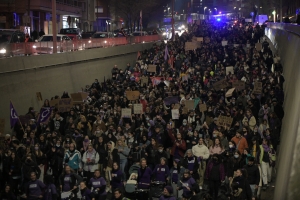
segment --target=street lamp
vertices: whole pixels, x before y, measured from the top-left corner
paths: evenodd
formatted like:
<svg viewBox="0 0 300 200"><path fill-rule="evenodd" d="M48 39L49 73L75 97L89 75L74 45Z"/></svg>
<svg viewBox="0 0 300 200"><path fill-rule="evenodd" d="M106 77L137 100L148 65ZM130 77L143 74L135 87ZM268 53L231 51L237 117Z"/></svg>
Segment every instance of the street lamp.
<svg viewBox="0 0 300 200"><path fill-rule="evenodd" d="M276 11L275 10L271 13L273 14L274 22L275 24L276 20L275 17L276 19Z"/></svg>
<svg viewBox="0 0 300 200"><path fill-rule="evenodd" d="M170 14L169 9L170 11L170 7L168 7L168 16Z"/></svg>
<svg viewBox="0 0 300 200"><path fill-rule="evenodd" d="M207 8L208 7L204 7L204 13L205 15L205 11Z"/></svg>

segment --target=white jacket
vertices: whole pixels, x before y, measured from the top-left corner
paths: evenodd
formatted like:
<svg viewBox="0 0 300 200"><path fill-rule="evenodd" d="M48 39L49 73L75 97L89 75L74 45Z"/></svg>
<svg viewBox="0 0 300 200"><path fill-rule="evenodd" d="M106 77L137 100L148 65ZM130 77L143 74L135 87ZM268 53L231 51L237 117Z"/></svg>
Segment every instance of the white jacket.
<svg viewBox="0 0 300 200"><path fill-rule="evenodd" d="M90 153L87 151L83 154L82 161L84 164L83 168L85 172L86 171L93 172L97 169L98 169L99 155L94 149L92 153ZM91 160L93 161L93 164L90 164L86 161Z"/></svg>
<svg viewBox="0 0 300 200"><path fill-rule="evenodd" d="M209 150L204 144L202 145L197 144L192 147L192 152L194 156L198 157L202 156L204 160L205 159L208 159L210 155Z"/></svg>

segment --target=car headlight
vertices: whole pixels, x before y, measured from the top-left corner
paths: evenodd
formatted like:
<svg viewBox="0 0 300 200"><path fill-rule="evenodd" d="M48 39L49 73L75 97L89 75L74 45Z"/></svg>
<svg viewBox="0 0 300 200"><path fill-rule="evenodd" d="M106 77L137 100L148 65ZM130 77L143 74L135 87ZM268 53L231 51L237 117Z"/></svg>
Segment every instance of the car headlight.
<svg viewBox="0 0 300 200"><path fill-rule="evenodd" d="M183 25L180 27L183 29L186 27Z"/></svg>
<svg viewBox="0 0 300 200"><path fill-rule="evenodd" d="M5 54L6 53L6 49L2 48L1 50L0 48L0 54Z"/></svg>
<svg viewBox="0 0 300 200"><path fill-rule="evenodd" d="M91 40L89 40L88 43L91 43Z"/></svg>
<svg viewBox="0 0 300 200"><path fill-rule="evenodd" d="M164 32L163 35L166 35L168 33Z"/></svg>
<svg viewBox="0 0 300 200"><path fill-rule="evenodd" d="M36 47L37 49L36 45L31 46L35 49Z"/></svg>

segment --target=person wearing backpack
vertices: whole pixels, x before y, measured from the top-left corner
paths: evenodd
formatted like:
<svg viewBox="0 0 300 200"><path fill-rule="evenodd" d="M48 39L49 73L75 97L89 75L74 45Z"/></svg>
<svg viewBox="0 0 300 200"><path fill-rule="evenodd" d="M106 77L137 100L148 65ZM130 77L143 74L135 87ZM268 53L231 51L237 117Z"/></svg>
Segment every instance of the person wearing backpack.
<svg viewBox="0 0 300 200"><path fill-rule="evenodd" d="M96 169L98 169L99 154L96 151L90 143L88 146L88 147L87 151L83 154L82 161L84 164L83 168L84 170L84 177L86 177L86 180L90 180L93 176Z"/></svg>

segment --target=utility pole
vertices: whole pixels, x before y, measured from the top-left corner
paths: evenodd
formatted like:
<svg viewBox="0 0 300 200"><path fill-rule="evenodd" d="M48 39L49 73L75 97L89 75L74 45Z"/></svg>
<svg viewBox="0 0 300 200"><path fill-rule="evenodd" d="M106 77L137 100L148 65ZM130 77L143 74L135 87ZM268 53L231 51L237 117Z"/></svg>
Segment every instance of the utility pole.
<svg viewBox="0 0 300 200"><path fill-rule="evenodd" d="M175 38L175 34L174 21L174 8L175 0L172 0L172 17L171 21L172 25L172 42Z"/></svg>
<svg viewBox="0 0 300 200"><path fill-rule="evenodd" d="M56 0L52 0L52 25L53 41L53 53L57 53L57 37L56 22L57 24L56 15Z"/></svg>

